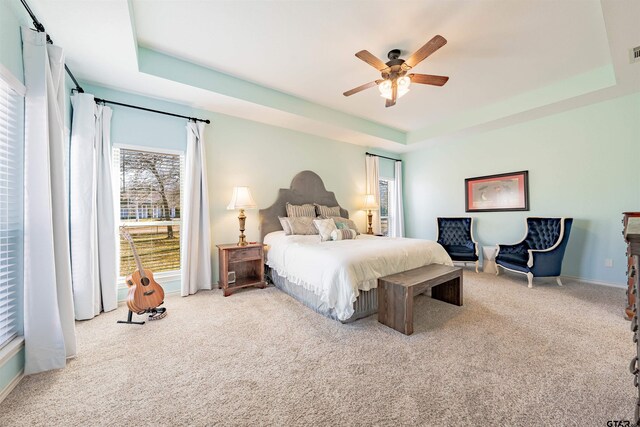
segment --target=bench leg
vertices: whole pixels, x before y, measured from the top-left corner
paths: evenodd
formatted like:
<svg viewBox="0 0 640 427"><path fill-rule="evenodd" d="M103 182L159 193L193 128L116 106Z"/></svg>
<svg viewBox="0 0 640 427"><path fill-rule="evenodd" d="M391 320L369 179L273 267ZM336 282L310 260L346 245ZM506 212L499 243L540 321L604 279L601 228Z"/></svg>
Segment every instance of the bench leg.
<svg viewBox="0 0 640 427"><path fill-rule="evenodd" d="M456 278L432 288L431 294L432 298L445 302L459 306L463 306L463 280L461 275L460 277Z"/></svg>
<svg viewBox="0 0 640 427"><path fill-rule="evenodd" d="M411 335L413 332L413 289L402 286L395 285L380 280L378 284L378 321L406 335Z"/></svg>

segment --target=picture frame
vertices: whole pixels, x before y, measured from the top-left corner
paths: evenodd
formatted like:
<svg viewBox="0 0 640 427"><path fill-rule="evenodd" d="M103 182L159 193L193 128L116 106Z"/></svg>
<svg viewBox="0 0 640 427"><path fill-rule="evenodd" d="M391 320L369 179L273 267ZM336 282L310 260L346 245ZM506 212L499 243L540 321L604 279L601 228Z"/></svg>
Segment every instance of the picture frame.
<svg viewBox="0 0 640 427"><path fill-rule="evenodd" d="M469 178L465 179L465 212L491 212L514 211L529 211L529 205L528 171L513 172Z"/></svg>

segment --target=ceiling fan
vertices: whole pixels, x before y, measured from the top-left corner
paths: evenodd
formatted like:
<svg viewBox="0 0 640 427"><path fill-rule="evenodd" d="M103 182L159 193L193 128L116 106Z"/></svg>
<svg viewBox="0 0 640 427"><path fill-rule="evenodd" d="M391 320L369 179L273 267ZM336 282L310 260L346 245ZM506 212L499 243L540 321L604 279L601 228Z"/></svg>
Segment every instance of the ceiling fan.
<svg viewBox="0 0 640 427"><path fill-rule="evenodd" d="M380 71L382 78L362 85L343 93L344 96L350 96L369 88L377 85L381 93L382 97L386 98L385 106L390 107L396 104L396 100L408 92L411 83L425 84L438 86L442 86L448 81L449 77L443 76L420 74L406 74L414 67L447 43L446 39L439 35L437 35L428 42L406 60L400 58L401 51L398 49L391 50L388 54L389 61L385 63L366 50L359 51L354 55Z"/></svg>

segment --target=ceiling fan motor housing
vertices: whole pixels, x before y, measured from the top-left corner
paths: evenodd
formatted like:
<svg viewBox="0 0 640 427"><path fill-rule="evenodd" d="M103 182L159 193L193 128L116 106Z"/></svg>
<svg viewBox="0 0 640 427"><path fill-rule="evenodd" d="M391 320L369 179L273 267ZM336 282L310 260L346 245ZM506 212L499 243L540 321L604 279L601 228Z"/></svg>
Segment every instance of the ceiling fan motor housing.
<svg viewBox="0 0 640 427"><path fill-rule="evenodd" d="M389 68L384 70L381 74L384 79L390 79L395 80L396 78L404 76L407 72L400 67L405 63L405 60L399 58L401 51L400 49L394 49L389 51L387 57L388 55L389 60L386 64Z"/></svg>
<svg viewBox="0 0 640 427"><path fill-rule="evenodd" d="M390 50L387 55L389 60L394 60L399 58L401 53L401 50L399 49L392 49L394 50Z"/></svg>

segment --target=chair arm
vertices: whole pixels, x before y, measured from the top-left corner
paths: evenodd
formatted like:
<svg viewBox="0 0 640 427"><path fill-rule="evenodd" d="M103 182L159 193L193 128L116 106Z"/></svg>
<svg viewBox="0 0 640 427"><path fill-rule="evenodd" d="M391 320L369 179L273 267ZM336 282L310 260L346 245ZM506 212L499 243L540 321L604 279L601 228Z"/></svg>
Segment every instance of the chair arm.
<svg viewBox="0 0 640 427"><path fill-rule="evenodd" d="M554 245L548 248L539 250L531 249L528 250L529 254L528 267L531 268L534 263L536 258L544 258L551 259L552 257L543 256L539 255L533 255L538 254L551 253L555 251L562 242L562 235L554 244Z"/></svg>
<svg viewBox="0 0 640 427"><path fill-rule="evenodd" d="M514 244L497 244L498 250L496 253L496 257L501 253L512 254L514 253L519 254L523 254L527 250L527 246L522 242Z"/></svg>
<svg viewBox="0 0 640 427"><path fill-rule="evenodd" d="M527 265L531 270L536 264L546 270L543 274L538 273L537 276L543 276L547 275L552 276L559 275L561 268L563 256L558 256L559 249L557 244L553 246L553 247L541 250L528 250L529 256Z"/></svg>

